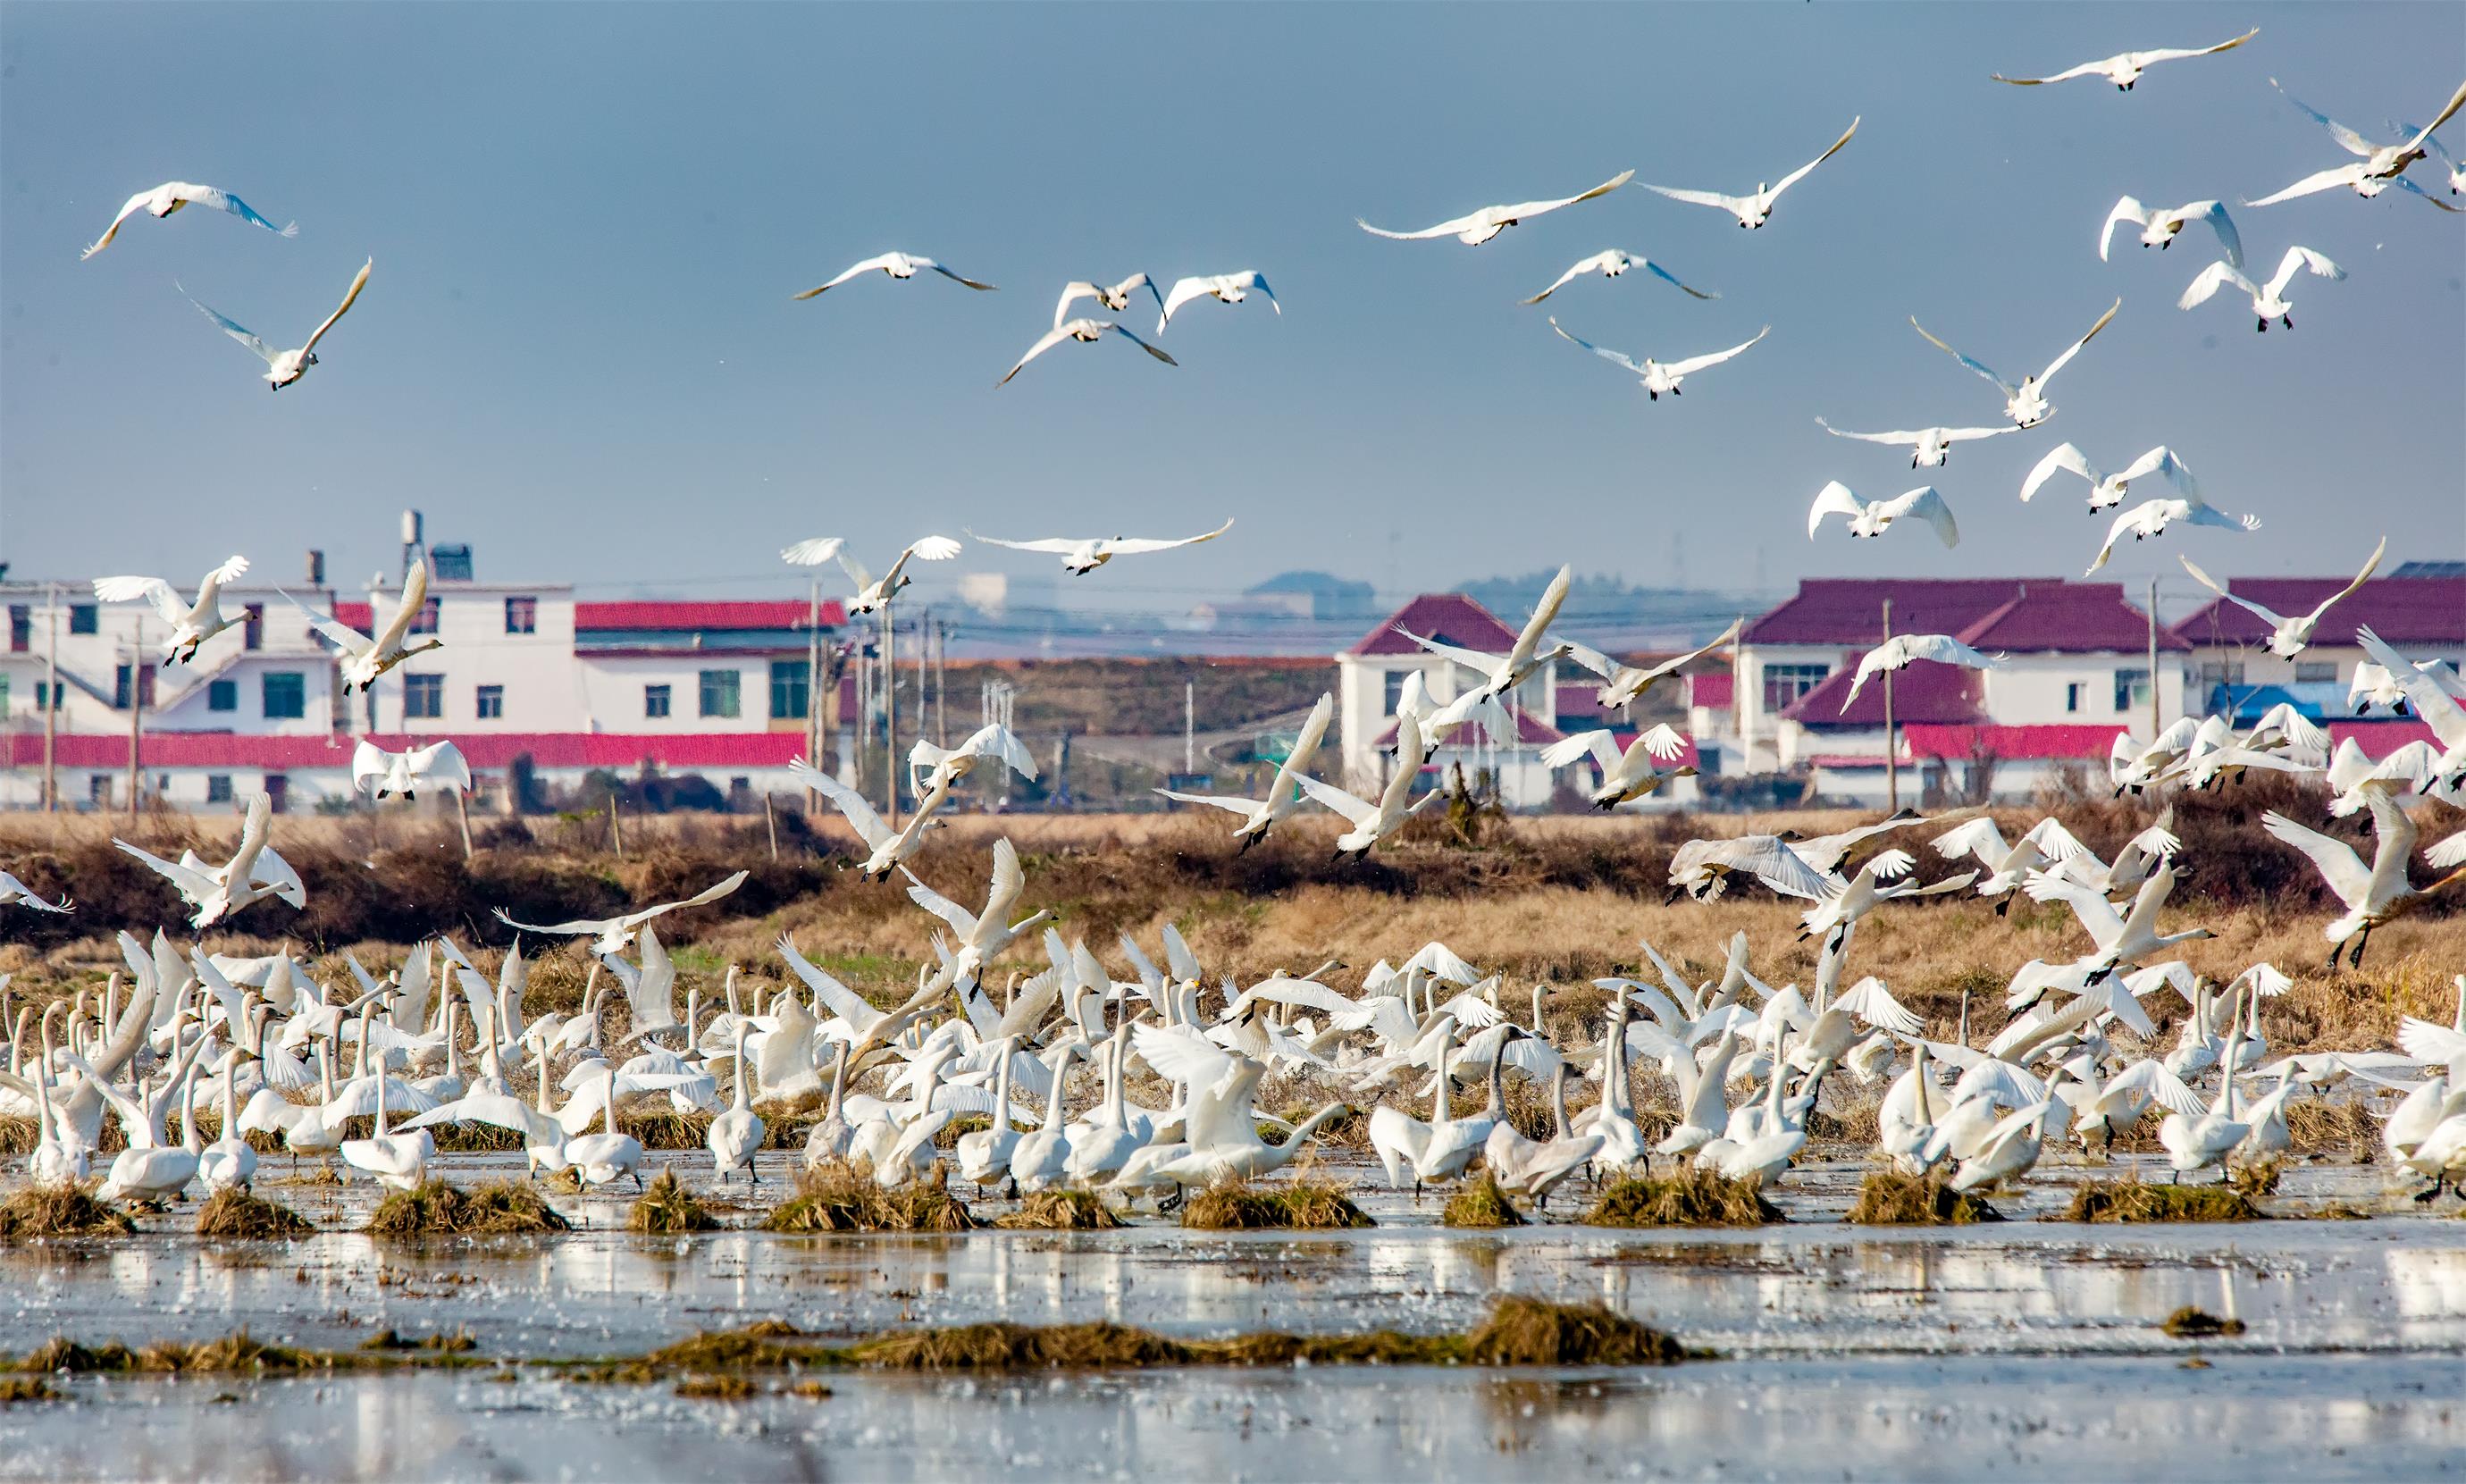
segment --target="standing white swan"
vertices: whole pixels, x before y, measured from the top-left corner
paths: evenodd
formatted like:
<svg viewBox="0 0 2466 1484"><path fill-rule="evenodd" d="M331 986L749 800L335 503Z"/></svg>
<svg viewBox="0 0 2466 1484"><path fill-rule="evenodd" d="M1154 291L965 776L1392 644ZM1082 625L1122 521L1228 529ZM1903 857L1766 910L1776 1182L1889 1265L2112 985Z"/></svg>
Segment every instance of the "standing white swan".
<svg viewBox="0 0 2466 1484"><path fill-rule="evenodd" d="M967 279L929 258L892 251L860 260L818 287L794 294L792 298L797 301L809 300L871 272L880 271L894 280L909 280L921 271L931 271L974 290L992 291L997 285Z"/></svg>
<svg viewBox="0 0 2466 1484"><path fill-rule="evenodd" d="M1912 315L1911 323L1920 335L1977 374L1996 385L2005 393L2006 414L2018 427L2028 428L2045 420L2056 410L2044 398L2044 386L2114 319L2120 306L2119 297L2090 329L2036 374L2025 375L2018 383L2010 381L1983 363L1956 349L1922 327Z"/></svg>
<svg viewBox="0 0 2466 1484"><path fill-rule="evenodd" d="M1907 445L1913 449L1912 467L1940 467L1946 463L1950 445L1957 442L1982 439L2021 431L2017 426L2008 425L1990 428L1959 428L1934 427L1915 430L1864 433L1834 428L1821 416L1815 419L1830 436L1888 445Z"/></svg>
<svg viewBox="0 0 2466 1484"><path fill-rule="evenodd" d="M1990 74L1991 79L2016 85L2032 86L2095 77L2110 80L2119 91L2130 92L2147 67L2163 62L2213 55L2237 48L2258 34L2257 27L2236 37L2208 47L2131 51L2083 63L2046 77L2027 78Z"/></svg>
<svg viewBox="0 0 2466 1484"><path fill-rule="evenodd" d="M724 1184L732 1173L742 1170L753 1186L760 1184L755 1154L762 1146L766 1132L765 1121L751 1107L749 1091L751 1079L745 1047L751 1022L741 1018L735 1029L731 1101L729 1107L711 1121L705 1140L714 1159L714 1174Z"/></svg>
<svg viewBox="0 0 2466 1484"><path fill-rule="evenodd" d="M117 602L146 599L172 629L164 641L165 664L191 662L203 641L240 623L221 611L218 600L220 587L243 574L250 565L246 557L235 554L202 576L193 604L186 600L165 578L138 575L119 575L94 579L93 591L100 601Z"/></svg>
<svg viewBox="0 0 2466 1484"><path fill-rule="evenodd" d="M415 562L406 575L400 600L392 618L373 636L364 635L334 618L315 613L287 593L281 594L340 653L341 691L346 694L356 688L366 693L384 673L418 654L442 647L442 640L432 638L421 643L406 645L406 636L426 608L429 578L426 561Z"/></svg>
<svg viewBox="0 0 2466 1484"><path fill-rule="evenodd" d="M2020 499L2027 504L2057 471L2070 471L2090 483L2089 508L2094 511L2121 504L2132 482L2155 472L2186 496L2197 497L2197 487L2187 467L2175 455L2170 448L2163 444L2149 449L2119 472L2109 474L2091 461L2076 445L2067 442L2056 445L2034 466L2022 483Z"/></svg>
<svg viewBox="0 0 2466 1484"><path fill-rule="evenodd" d="M1630 169L1603 184L1570 197L1487 207L1421 230L1399 232L1375 227L1358 217L1356 223L1371 235L1397 240L1417 240L1452 236L1468 246L1479 246L1495 238L1504 228L1516 225L1536 216L1603 195L1626 184L1635 172Z"/></svg>
<svg viewBox="0 0 2466 1484"><path fill-rule="evenodd" d="M340 305L314 331L303 346L296 349L279 350L240 325L191 297L190 302L242 346L248 348L268 364L264 377L270 390L278 391L300 380L307 369L320 363L314 349L318 343L351 307L368 281L372 268L372 258L358 272Z"/></svg>
<svg viewBox="0 0 2466 1484"><path fill-rule="evenodd" d="M287 238L299 236L296 222L278 227L235 195L213 186L173 180L130 196L100 238L81 252L81 259L90 259L111 244L122 226L140 210L158 219L165 219L191 204L222 211Z"/></svg>
<svg viewBox="0 0 2466 1484"><path fill-rule="evenodd" d="M2256 283L2241 272L2239 264L2224 259L2210 263L2197 275L2178 301L2179 310L2189 310L2212 297L2220 287L2230 282L2249 295L2260 332L2265 332L2272 318L2278 320L2283 327L2292 329L2291 304L2283 293L2300 271L2336 281L2346 279L2346 272L2331 259L2312 249L2298 245L2289 248L2274 276L2265 283Z"/></svg>
<svg viewBox="0 0 2466 1484"><path fill-rule="evenodd" d="M1717 299L1718 293L1698 290L1686 283L1661 265L1643 256L1613 248L1580 259L1540 292L1521 302L1527 304L1539 304L1579 277L1595 274L1613 279L1621 276L1630 269L1640 268L1699 300Z"/></svg>
<svg viewBox="0 0 2466 1484"><path fill-rule="evenodd" d="M1229 519L1217 528L1192 537L1173 539L1113 537L1106 538L1078 538L1059 537L1021 541L984 537L969 529L969 537L981 543L1019 551L1060 554L1064 568L1073 575L1085 575L1120 555L1145 554L1182 548L1214 539L1227 532L1235 521Z"/></svg>
<svg viewBox="0 0 2466 1484"><path fill-rule="evenodd" d="M1948 505L1934 485L1921 486L1890 499L1868 501L1836 480L1825 484L1810 507L1807 524L1808 539L1815 540L1825 517L1837 514L1847 517L1849 533L1854 538L1879 536L1902 517L1910 517L1928 523L1947 550L1959 546L1959 528Z"/></svg>
<svg viewBox="0 0 2466 1484"><path fill-rule="evenodd" d="M1684 377L1727 361L1742 353L1769 334L1770 326L1765 326L1748 341L1717 352L1666 363L1648 357L1641 363L1621 352L1599 347L1563 329L1553 317L1549 324L1559 336L1638 375L1650 399L1656 401L1663 393L1677 396Z"/></svg>
<svg viewBox="0 0 2466 1484"><path fill-rule="evenodd" d="M2233 593L2211 577L2186 555L2178 559L2190 575L2220 597L2246 610L2273 628L2266 646L2272 654L2290 659L2307 647L2327 611L2361 588L2375 573L2385 553L2387 542L2385 535L2356 577L2341 590L2326 597L2307 614L2287 617Z"/></svg>
<svg viewBox="0 0 2466 1484"><path fill-rule="evenodd" d="M1712 207L1735 216L1742 229L1755 230L1767 223L1780 195L1839 151L1856 132L1861 119L1856 116L1841 137L1818 157L1782 177L1777 184L1760 184L1755 192L1745 196L1735 196L1713 191L1669 188L1644 183L1644 189L1674 200Z"/></svg>
<svg viewBox="0 0 2466 1484"><path fill-rule="evenodd" d="M2217 200L2195 201L2169 209L2147 209L2136 197L2126 194L2118 200L2101 228L2097 249L2101 261L2109 260L2109 251L2116 227L2128 222L2140 229L2139 239L2143 248L2154 246L2165 251L2182 230L2195 222L2205 222L2214 231L2229 260L2239 268L2242 264L2242 250L2238 232L2223 205Z"/></svg>

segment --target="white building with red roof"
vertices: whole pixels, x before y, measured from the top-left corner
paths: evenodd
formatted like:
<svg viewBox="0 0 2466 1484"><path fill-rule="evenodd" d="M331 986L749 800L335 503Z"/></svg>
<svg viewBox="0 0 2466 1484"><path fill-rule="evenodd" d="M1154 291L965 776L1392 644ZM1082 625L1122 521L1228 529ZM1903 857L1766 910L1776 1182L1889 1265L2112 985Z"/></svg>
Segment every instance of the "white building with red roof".
<svg viewBox="0 0 2466 1484"><path fill-rule="evenodd" d="M1403 604L1335 659L1338 674L1336 720L1341 739L1341 783L1365 796L1384 785L1394 762L1397 707L1409 676L1419 673L1433 705L1443 705L1478 681L1446 658L1420 647L1415 636L1483 653L1505 655L1518 636L1472 597L1459 594L1424 594ZM1539 764L1538 752L1563 735L1551 723L1558 707L1555 663L1536 669L1508 699L1519 733L1513 745L1491 746L1472 726L1460 730L1427 765L1434 785L1461 763L1468 778L1486 771L1496 774L1503 800L1513 807L1539 807L1551 800L1555 773Z"/></svg>

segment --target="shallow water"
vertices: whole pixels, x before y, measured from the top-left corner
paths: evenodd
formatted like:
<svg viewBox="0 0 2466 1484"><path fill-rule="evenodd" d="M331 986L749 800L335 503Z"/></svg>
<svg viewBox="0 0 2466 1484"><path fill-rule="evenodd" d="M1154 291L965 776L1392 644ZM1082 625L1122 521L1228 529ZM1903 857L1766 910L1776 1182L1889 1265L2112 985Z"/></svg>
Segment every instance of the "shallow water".
<svg viewBox="0 0 2466 1484"><path fill-rule="evenodd" d="M639 1353L693 1333L773 1316L824 1336L997 1317L1033 1323L1105 1318L1185 1335L1470 1328L1498 1293L1604 1302L1725 1358L1650 1373L1316 1368L960 1380L832 1373L829 1401L773 1394L741 1405L684 1400L661 1386L592 1386L531 1368L293 1380L59 1379L69 1401L0 1408L0 1476L327 1477L934 1477L1103 1472L1156 1477L1776 1475L2054 1477L2123 1471L2192 1476L2436 1473L2466 1454L2466 1222L2384 1198L2381 1171L2336 1164L2292 1169L2275 1208L2378 1203L2374 1220L2088 1227L2038 1220L1917 1231L1840 1225L1858 1168L1816 1163L1792 1174L1782 1195L1790 1224L1744 1231L1615 1231L1554 1224L1479 1234L1437 1227L1441 1198L1364 1192L1379 1228L1342 1233L1199 1233L1149 1219L1119 1232L787 1238L741 1230L684 1239L624 1235L624 1195L556 1198L586 1227L560 1238L388 1244L334 1228L297 1243L213 1243L172 1235L0 1248L0 1351L24 1352L57 1333L91 1341L215 1338L241 1327L269 1341L345 1350L385 1327L415 1336L468 1330L482 1357L516 1360ZM367 1190L263 1185L329 1228L365 1220ZM2015 1217L2058 1208L2075 1180L2116 1178L2119 1167L2056 1168L2004 1204ZM2246 1321L2244 1335L2192 1345L2156 1328L2186 1304ZM453 1179L495 1178L510 1160L454 1158ZM185 1206L152 1223L169 1232L193 1220Z"/></svg>

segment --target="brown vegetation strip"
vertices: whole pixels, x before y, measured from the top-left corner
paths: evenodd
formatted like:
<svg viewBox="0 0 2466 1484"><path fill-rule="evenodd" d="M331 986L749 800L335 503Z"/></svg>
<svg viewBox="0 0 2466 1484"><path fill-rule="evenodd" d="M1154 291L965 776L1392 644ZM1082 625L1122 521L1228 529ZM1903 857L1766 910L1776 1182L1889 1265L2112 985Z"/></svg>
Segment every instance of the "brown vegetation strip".
<svg viewBox="0 0 2466 1484"><path fill-rule="evenodd" d="M1785 1215L1753 1185L1690 1168L1672 1177L1633 1177L1616 1181L1603 1190L1583 1220L1584 1225L1631 1227L1688 1226L1749 1226L1782 1222Z"/></svg>
<svg viewBox="0 0 2466 1484"><path fill-rule="evenodd" d="M411 1191L389 1194L371 1216L367 1231L380 1237L412 1238L432 1235L546 1234L570 1230L570 1223L527 1184L518 1181L500 1181L469 1190L433 1179Z"/></svg>
<svg viewBox="0 0 2466 1484"><path fill-rule="evenodd" d="M1277 1184L1220 1183L1191 1197L1183 1208L1180 1225L1191 1229L1337 1229L1369 1227L1376 1224L1353 1203L1342 1187L1325 1179L1302 1178Z"/></svg>
<svg viewBox="0 0 2466 1484"><path fill-rule="evenodd" d="M2087 1182L2075 1188L2072 1202L2059 1220L2099 1224L2129 1223L2190 1223L2259 1221L2267 1215L2245 1192L2230 1184L2208 1183L2194 1185L2146 1183L2136 1179Z"/></svg>
<svg viewBox="0 0 2466 1484"><path fill-rule="evenodd" d="M1845 1219L1851 1224L1885 1225L1943 1225L2003 1221L2004 1217L1983 1199L1967 1192L1955 1192L1940 1175L1912 1176L1895 1171L1870 1172L1862 1181L1859 1198Z"/></svg>

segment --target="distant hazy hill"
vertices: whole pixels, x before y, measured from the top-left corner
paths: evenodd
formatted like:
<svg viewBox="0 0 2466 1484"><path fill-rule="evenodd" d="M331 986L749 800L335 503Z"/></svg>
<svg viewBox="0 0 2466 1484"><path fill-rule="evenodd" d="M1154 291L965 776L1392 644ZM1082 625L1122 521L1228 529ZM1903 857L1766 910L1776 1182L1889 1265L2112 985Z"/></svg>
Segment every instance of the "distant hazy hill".
<svg viewBox="0 0 2466 1484"><path fill-rule="evenodd" d="M1312 618L1375 618L1380 614L1371 583L1346 579L1322 572L1299 571L1280 573L1245 590L1245 596L1301 595L1310 598Z"/></svg>

